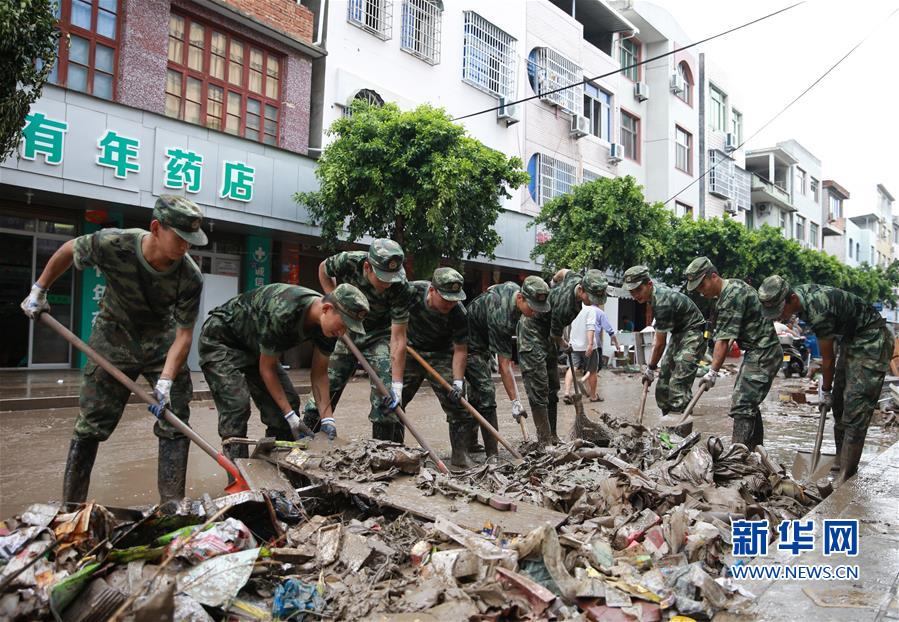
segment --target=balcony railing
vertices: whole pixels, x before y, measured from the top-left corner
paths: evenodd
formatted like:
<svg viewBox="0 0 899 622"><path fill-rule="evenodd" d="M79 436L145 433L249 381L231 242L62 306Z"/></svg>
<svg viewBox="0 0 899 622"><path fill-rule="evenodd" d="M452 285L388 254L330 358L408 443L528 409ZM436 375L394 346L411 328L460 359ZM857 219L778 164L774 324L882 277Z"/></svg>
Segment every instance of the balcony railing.
<svg viewBox="0 0 899 622"><path fill-rule="evenodd" d="M765 202L773 202L780 207L794 210L789 193L786 190L753 172L752 176L751 189L754 203Z"/></svg>

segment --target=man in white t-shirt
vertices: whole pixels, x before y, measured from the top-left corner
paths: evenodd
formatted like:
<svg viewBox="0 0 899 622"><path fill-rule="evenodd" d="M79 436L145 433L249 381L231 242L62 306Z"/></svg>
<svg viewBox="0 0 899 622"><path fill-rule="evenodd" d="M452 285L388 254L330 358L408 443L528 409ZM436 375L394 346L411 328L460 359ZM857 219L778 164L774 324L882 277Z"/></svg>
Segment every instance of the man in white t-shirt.
<svg viewBox="0 0 899 622"><path fill-rule="evenodd" d="M582 305L582 309L570 326L569 342L572 349L572 362L577 370L589 374L586 380L590 401L595 402L602 401L597 392L597 373L601 366L601 328L597 332L597 314L603 312L594 305ZM565 383L565 391L563 399L564 403L571 403L570 394L573 382L573 377L570 369L566 372ZM617 345L617 339L613 335L613 340Z"/></svg>

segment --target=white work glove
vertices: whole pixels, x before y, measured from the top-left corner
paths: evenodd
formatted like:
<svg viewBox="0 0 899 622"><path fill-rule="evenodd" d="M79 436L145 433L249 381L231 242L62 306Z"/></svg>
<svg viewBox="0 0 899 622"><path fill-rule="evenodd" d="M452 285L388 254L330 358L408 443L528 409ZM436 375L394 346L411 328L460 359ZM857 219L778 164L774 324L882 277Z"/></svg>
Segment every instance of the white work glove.
<svg viewBox="0 0 899 622"><path fill-rule="evenodd" d="M654 382L655 378L655 370L651 368L647 365L644 365L642 371L642 377L643 383L650 385Z"/></svg>
<svg viewBox="0 0 899 622"><path fill-rule="evenodd" d="M459 405L464 395L464 379L453 379L452 388L448 393L448 400L455 405Z"/></svg>
<svg viewBox="0 0 899 622"><path fill-rule="evenodd" d="M381 403L382 409L386 415L394 411L401 403L403 387L402 381L392 381L389 388L390 394L382 398Z"/></svg>
<svg viewBox="0 0 899 622"><path fill-rule="evenodd" d="M337 434L336 424L333 417L326 417L321 420L320 430L327 435L329 440L333 441Z"/></svg>
<svg viewBox="0 0 899 622"><path fill-rule="evenodd" d="M302 421L294 410L284 414L284 417L288 424L295 440L299 440L306 436L312 437L313 433ZM326 418L322 420L322 428L324 428L324 422L328 419L333 423L333 418Z"/></svg>
<svg viewBox="0 0 899 622"><path fill-rule="evenodd" d="M833 397L832 390L825 390L821 387L818 394L819 400L819 409L831 409L833 405Z"/></svg>
<svg viewBox="0 0 899 622"><path fill-rule="evenodd" d="M149 405L148 410L158 418L162 418L167 405L170 401L170 396L173 380L160 377L155 386L152 394L158 403L158 405Z"/></svg>
<svg viewBox="0 0 899 622"><path fill-rule="evenodd" d="M38 318L41 312L49 312L50 308L47 298L48 289L44 288L35 281L27 298L22 302L20 306L26 316L33 320Z"/></svg>
<svg viewBox="0 0 899 622"><path fill-rule="evenodd" d="M520 400L516 399L512 401L512 416L515 421L519 422L521 417L525 417L529 416L522 406Z"/></svg>
<svg viewBox="0 0 899 622"><path fill-rule="evenodd" d="M714 387L716 381L719 375L719 372L711 368L701 379L701 383L706 385L708 390Z"/></svg>

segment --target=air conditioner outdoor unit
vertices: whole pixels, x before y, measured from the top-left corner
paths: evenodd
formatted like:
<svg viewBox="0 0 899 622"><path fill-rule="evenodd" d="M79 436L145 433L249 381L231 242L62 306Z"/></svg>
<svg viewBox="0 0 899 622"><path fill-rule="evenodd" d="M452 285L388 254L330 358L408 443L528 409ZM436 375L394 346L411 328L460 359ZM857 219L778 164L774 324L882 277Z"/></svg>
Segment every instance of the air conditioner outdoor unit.
<svg viewBox="0 0 899 622"><path fill-rule="evenodd" d="M590 119L582 115L572 115L570 121L570 134L576 138L584 137L590 134Z"/></svg>
<svg viewBox="0 0 899 622"><path fill-rule="evenodd" d="M519 104L507 104L507 98L503 97L499 97L499 107L497 111L497 119L506 122L506 126L511 125L520 121L519 110Z"/></svg>
<svg viewBox="0 0 899 622"><path fill-rule="evenodd" d="M619 162L623 159L624 153L624 149L622 144L616 143L611 143L610 145L608 162L613 164Z"/></svg>
<svg viewBox="0 0 899 622"><path fill-rule="evenodd" d="M677 94L681 94L685 92L686 88L686 82L683 76L679 73L675 73L671 75L670 82L670 88L673 93Z"/></svg>
<svg viewBox="0 0 899 622"><path fill-rule="evenodd" d="M649 97L649 89L647 84L643 82L636 82L634 85L634 96L637 100L641 102L647 100Z"/></svg>
<svg viewBox="0 0 899 622"><path fill-rule="evenodd" d="M727 200L724 205L724 211L729 214L736 214L738 210L736 206L733 201Z"/></svg>
<svg viewBox="0 0 899 622"><path fill-rule="evenodd" d="M755 205L759 214L766 214L770 211L771 207L771 203L759 203Z"/></svg>
<svg viewBox="0 0 899 622"><path fill-rule="evenodd" d="M733 133L727 133L725 139L725 149L728 153L732 152L737 149L738 145L736 135Z"/></svg>

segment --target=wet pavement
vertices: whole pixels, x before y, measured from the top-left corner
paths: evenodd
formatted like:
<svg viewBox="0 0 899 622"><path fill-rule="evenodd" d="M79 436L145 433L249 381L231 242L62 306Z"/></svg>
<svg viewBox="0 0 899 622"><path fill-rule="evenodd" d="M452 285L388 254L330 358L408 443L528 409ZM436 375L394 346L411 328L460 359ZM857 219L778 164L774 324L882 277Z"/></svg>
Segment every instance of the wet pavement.
<svg viewBox="0 0 899 622"><path fill-rule="evenodd" d="M10 516L25 509L30 504L59 498L67 450L77 408L60 408L0 412L0 516ZM152 433L152 416L140 405L129 406L114 434L100 449L92 477L90 497L103 504L125 506L156 502L156 443ZM814 406L780 402L780 394L802 390L805 381L778 378L764 406L766 448L775 460L790 466L796 449L812 448L817 421ZM727 414L734 376L726 376L698 402L695 412L695 430L729 440L731 424ZM605 370L600 373L600 392L607 400L587 407L635 419L641 391L638 375L620 375ZM336 413L340 435L345 438L361 438L370 436L368 414L368 381L358 373L347 389ZM408 408L408 414L437 452L448 457L449 449L446 420L433 393L425 386ZM220 494L225 484L225 473L196 447L191 448L187 495L197 498L204 493ZM214 445L218 444L217 424L214 406L209 400L192 403L191 425ZM899 429L870 428L863 461L867 461L899 439ZM511 419L509 402L499 386L497 396L501 432L514 444L523 441L519 427ZM559 433L569 430L574 420L574 408L560 403ZM651 392L643 422L652 427L659 418ZM261 437L265 432L255 412L250 422L249 437ZM822 449L833 453L832 427L828 424ZM47 388L47 381L33 385L33 389ZM529 435L536 435L531 421L527 422ZM410 434L406 441L415 443Z"/></svg>

